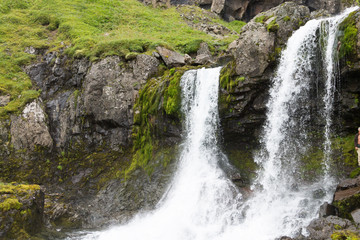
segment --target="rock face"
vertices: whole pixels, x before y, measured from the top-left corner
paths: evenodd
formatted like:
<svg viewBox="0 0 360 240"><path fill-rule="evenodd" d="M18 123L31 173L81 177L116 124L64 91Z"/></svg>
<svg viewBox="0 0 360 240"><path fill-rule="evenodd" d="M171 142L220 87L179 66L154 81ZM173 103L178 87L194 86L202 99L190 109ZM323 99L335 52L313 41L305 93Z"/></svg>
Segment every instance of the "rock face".
<svg viewBox="0 0 360 240"><path fill-rule="evenodd" d="M276 58L292 32L299 27L299 22L306 22L310 13L309 8L289 2L280 6L258 15L243 27L239 39L229 45L229 50L235 58L234 62L223 70L222 74L221 85L223 89L221 93L221 104L220 108L221 116L221 122L225 142L231 142L234 148L250 144L254 142L265 118L265 106L270 79L275 68Z"/></svg>
<svg viewBox="0 0 360 240"><path fill-rule="evenodd" d="M0 239L29 239L31 235L38 233L43 225L44 198L44 194L38 185L30 185L2 184L0 187Z"/></svg>
<svg viewBox="0 0 360 240"><path fill-rule="evenodd" d="M26 149L33 150L36 145L44 147L51 148L53 143L53 141L50 135L44 111L40 101L35 100L27 105L20 116L11 116L11 130L10 132L12 137L11 142L16 150L22 149ZM26 131L23 130L26 129Z"/></svg>

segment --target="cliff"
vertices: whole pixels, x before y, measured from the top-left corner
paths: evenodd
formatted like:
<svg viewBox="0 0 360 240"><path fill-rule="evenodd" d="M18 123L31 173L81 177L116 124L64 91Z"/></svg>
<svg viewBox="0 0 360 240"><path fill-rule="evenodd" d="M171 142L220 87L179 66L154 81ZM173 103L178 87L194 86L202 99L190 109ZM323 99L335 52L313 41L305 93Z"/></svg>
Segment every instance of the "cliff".
<svg viewBox="0 0 360 240"><path fill-rule="evenodd" d="M224 1L217 7L217 1L192 2L203 7L211 5L211 12L195 6L180 5L172 8L170 2L164 2L168 9L147 7L133 0L93 2L71 1L3 1L0 5L0 32L4 33L0 39L0 106L0 182L16 182L42 185L35 194L45 194L44 201L39 203L39 211L44 217L42 225L48 229L37 236L45 238L51 235L60 237L69 229L98 227L111 221L125 221L140 209L152 209L161 196L174 168L182 129L181 122L179 81L185 70L224 64L220 82L220 114L223 137L223 148L239 171L232 177L245 188L251 180L257 167L250 154L257 146L260 131L264 122L269 88L280 54L292 32L312 18L325 13L314 10L325 9L332 13L340 11L347 4L342 1L333 1L327 6L323 0L318 4L305 2L293 3L253 1ZM358 118L360 86L357 77L360 70L359 14L354 12L343 24L340 51L341 86L336 103L337 129L339 136L338 162L345 161L340 167L345 173L354 166L354 152L344 143L360 123ZM3 215L18 214L28 208L20 200L10 208L2 208ZM6 230L1 229L0 237L12 238L18 223L6 223ZM249 19L247 24L239 21L225 22L219 16L229 19ZM2 204L13 197L3 192ZM37 234L24 225L25 234Z"/></svg>

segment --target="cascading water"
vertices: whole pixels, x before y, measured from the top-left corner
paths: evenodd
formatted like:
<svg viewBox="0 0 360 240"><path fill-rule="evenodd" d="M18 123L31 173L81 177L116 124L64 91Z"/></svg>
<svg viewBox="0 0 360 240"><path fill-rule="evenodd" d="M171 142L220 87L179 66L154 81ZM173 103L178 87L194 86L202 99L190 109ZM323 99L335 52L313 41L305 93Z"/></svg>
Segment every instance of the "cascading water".
<svg viewBox="0 0 360 240"><path fill-rule="evenodd" d="M301 157L308 153L311 139L311 133L314 129L313 115L319 114L314 112L319 110L325 122L325 135L324 139L325 155L329 158L331 117L334 87L333 59L334 53L337 49L335 42L338 24L351 12L356 8L352 8L338 16L330 18L310 21L294 33L292 37L288 40L287 47L283 52L276 76L273 80L273 86L270 92L270 99L267 105L268 109L266 122L260 143L263 147L256 157L256 162L262 167L253 187L256 192L253 197L245 204L244 209L247 209L245 220L235 231L246 239L273 239L282 235L294 236L303 228L307 226L316 215L321 203L332 199L334 181L328 173L330 159L325 159L325 173L317 178L317 182L312 184L303 184L298 180L301 172L298 163ZM317 81L315 71L316 65L320 64L318 55L321 54L320 38L326 39L324 61L325 69L325 91L323 99L322 109L315 109L311 100L313 91L312 90ZM322 24L326 25L325 31L319 32Z"/></svg>
<svg viewBox="0 0 360 240"><path fill-rule="evenodd" d="M257 178L253 186L253 196L245 202L240 193L217 164L223 156L217 145L218 113L218 87L220 68L193 70L187 71L181 79L182 95L182 110L186 118L184 126L186 135L177 171L169 188L154 211L137 216L127 224L104 231L92 233L76 239L99 239L148 240L228 240L238 239L247 240L253 239L271 240L284 235L294 236L314 218L320 205L332 198L333 181L326 172L316 183L302 184L297 179L299 175L299 167L297 163L300 157L307 153L310 143L314 109L309 100L315 80L314 70L319 63L320 38L325 38L326 45L324 59L325 73L325 91L322 95L322 119L326 120L325 125L324 149L329 152L332 103L334 88L333 59L335 48L337 26L345 16L356 9L349 9L344 14L332 18L310 21L293 34L283 52L270 95L267 117L260 143L262 148L255 158L260 167ZM321 24L325 24L326 31L319 31ZM325 173L330 165L325 162ZM321 32L326 32L326 36L319 36Z"/></svg>
<svg viewBox="0 0 360 240"><path fill-rule="evenodd" d="M98 239L151 240L185 240L192 239L203 240L216 239L224 231L224 227L238 223L240 219L238 208L240 202L240 195L237 189L218 166L218 162L222 155L217 145L216 135L219 120L218 111L218 89L220 68L187 71L181 79L182 95L182 110L186 118L184 125L186 136L177 172L167 192L158 205L156 210L147 214L138 216L127 225L114 228L101 233L96 233L86 236L87 239Z"/></svg>

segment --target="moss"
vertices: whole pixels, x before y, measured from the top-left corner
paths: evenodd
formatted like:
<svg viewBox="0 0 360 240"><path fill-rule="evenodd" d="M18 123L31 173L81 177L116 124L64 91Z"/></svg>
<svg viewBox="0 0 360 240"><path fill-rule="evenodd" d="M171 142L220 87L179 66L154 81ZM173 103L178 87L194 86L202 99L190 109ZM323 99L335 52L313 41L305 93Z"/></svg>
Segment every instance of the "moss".
<svg viewBox="0 0 360 240"><path fill-rule="evenodd" d="M248 185L256 176L256 170L258 169L258 165L254 162L253 155L251 150L241 149L228 149L226 152L230 163L238 169L242 178L243 184Z"/></svg>
<svg viewBox="0 0 360 240"><path fill-rule="evenodd" d="M303 154L300 158L300 173L302 178L307 181L312 181L316 180L318 176L322 176L323 170L324 172L323 165L324 153L321 147L318 147L314 145L309 149L308 150L304 156Z"/></svg>
<svg viewBox="0 0 360 240"><path fill-rule="evenodd" d="M267 31L272 32L277 32L279 28L279 26L276 21L276 18L274 19L268 24L266 28L267 28Z"/></svg>
<svg viewBox="0 0 360 240"><path fill-rule="evenodd" d="M225 67L221 69L220 78L220 87L228 91L229 93L233 91L235 86L237 86L238 83L244 81L245 79L244 77L240 77L236 78L234 77L236 73L235 70L235 61L228 63Z"/></svg>
<svg viewBox="0 0 360 240"><path fill-rule="evenodd" d="M142 168L150 175L153 169L148 165L153 158L153 154L157 149L157 144L154 142L156 138L157 132L156 124L157 118L162 118L166 116L178 122L181 117L181 94L180 81L182 76L185 71L189 70L189 67L183 67L181 68L173 68L165 72L162 77L150 79L140 91L139 96L134 106L134 123L135 125L133 129L133 149L134 155L130 167L125 172L125 176L129 176L130 173L138 167Z"/></svg>
<svg viewBox="0 0 360 240"><path fill-rule="evenodd" d="M14 198L7 198L2 202L0 203L0 207L1 211L8 211L12 209L17 209L17 210L21 208L22 207L22 203L19 202L18 199Z"/></svg>
<svg viewBox="0 0 360 240"><path fill-rule="evenodd" d="M255 18L255 22L262 23L264 23L268 18L269 17L265 15L261 15L261 16Z"/></svg>
<svg viewBox="0 0 360 240"><path fill-rule="evenodd" d="M360 168L357 168L352 171L351 172L349 175L350 178L355 178L360 175Z"/></svg>
<svg viewBox="0 0 360 240"><path fill-rule="evenodd" d="M334 240L360 240L360 236L358 232L354 232L349 230L346 230L342 231L336 231L331 235L331 239Z"/></svg>
<svg viewBox="0 0 360 240"><path fill-rule="evenodd" d="M356 57L356 53L357 37L358 30L356 26L356 15L357 11L350 13L348 17L344 19L344 20L339 26L339 30L343 33L339 40L341 42L340 51L339 49L340 54L340 58L346 57L347 58L351 60L352 59Z"/></svg>
<svg viewBox="0 0 360 240"><path fill-rule="evenodd" d="M353 220L351 214L351 212L357 209L360 204L360 194L355 194L350 197L343 200L335 201L333 203L334 206L338 208L339 212L339 216L345 218L350 219L348 220Z"/></svg>
<svg viewBox="0 0 360 240"><path fill-rule="evenodd" d="M291 18L288 16L286 16L282 19L286 22L290 21Z"/></svg>

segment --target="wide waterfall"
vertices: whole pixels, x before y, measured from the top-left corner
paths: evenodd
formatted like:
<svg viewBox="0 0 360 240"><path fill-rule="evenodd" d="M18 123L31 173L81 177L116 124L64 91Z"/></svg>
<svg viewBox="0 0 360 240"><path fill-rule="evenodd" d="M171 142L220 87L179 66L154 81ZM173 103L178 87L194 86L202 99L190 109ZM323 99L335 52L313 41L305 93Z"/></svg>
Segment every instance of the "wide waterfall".
<svg viewBox="0 0 360 240"><path fill-rule="evenodd" d="M330 145L335 76L334 67L337 48L337 26L353 9L349 9L340 16L317 20L312 20L295 32L288 41L286 49L282 53L280 63L272 83L266 121L260 139L261 150L254 157L259 166L258 176L252 185L253 195L245 201L237 189L220 168L219 163L226 160L218 147L218 138L219 119L218 108L219 76L221 68L193 70L187 71L181 79L182 97L182 110L185 116L184 131L184 141L177 171L167 190L155 210L138 215L126 225L116 226L104 231L91 233L75 239L168 240L230 240L237 239L248 240L252 239L271 240L285 235L294 236L301 233L306 235L305 227L316 217L320 205L326 201L331 201L335 182L329 171L331 150ZM323 143L320 147L325 149L323 169L316 181L300 181L299 159L310 151L314 122L320 122ZM315 96L321 101L315 106L309 100Z"/></svg>

